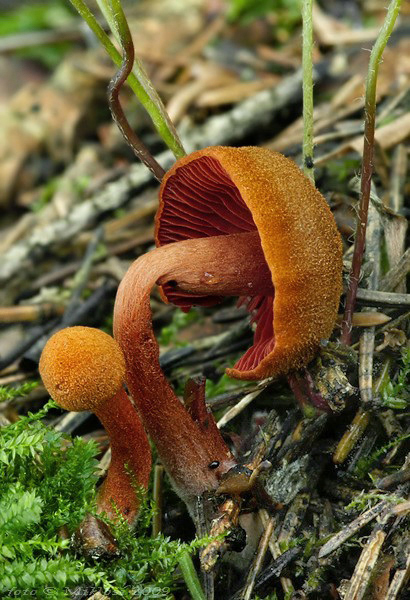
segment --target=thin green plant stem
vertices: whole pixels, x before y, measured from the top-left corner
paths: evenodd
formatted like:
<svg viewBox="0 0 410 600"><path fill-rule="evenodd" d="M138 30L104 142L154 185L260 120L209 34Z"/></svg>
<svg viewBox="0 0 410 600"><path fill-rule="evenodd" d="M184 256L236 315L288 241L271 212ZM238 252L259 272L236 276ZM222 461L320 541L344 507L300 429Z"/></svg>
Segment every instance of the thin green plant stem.
<svg viewBox="0 0 410 600"><path fill-rule="evenodd" d="M363 153L361 173L361 182L359 206L354 248L348 290L346 295L345 310L342 325L341 341L346 344L351 344L352 318L355 306L361 267L365 245L366 232L373 166L374 138L376 110L376 91L378 71L384 49L390 36L400 10L401 0L391 0L385 20L371 52L366 82L365 97L365 113Z"/></svg>
<svg viewBox="0 0 410 600"><path fill-rule="evenodd" d="M191 595L193 600L206 600L201 584L198 577L191 557L188 551L186 551L181 554L179 561L179 566L181 570L184 580Z"/></svg>
<svg viewBox="0 0 410 600"><path fill-rule="evenodd" d="M306 176L314 183L313 143L313 67L312 62L313 40L312 11L312 4L313 0L302 0L303 41L302 50L303 91L303 170Z"/></svg>
<svg viewBox="0 0 410 600"><path fill-rule="evenodd" d="M120 130L124 138L134 151L136 155L147 167L151 171L158 181L162 181L165 171L152 155L146 146L139 138L131 127L123 110L120 102L119 95L121 89L132 69L134 64L134 47L132 38L127 21L121 7L120 1L113 0L112 5L113 13L115 16L115 23L120 39L123 50L123 61L119 70L111 80L108 89L108 101L113 118Z"/></svg>
<svg viewBox="0 0 410 600"><path fill-rule="evenodd" d="M138 78L135 72L131 72L128 77L127 81L136 96L150 116L156 130L158 134L177 159L185 155L184 149L160 99L154 89L147 76L143 84ZM93 32L112 60L119 68L122 63L122 57L91 11L83 0L70 0L71 3ZM142 66L138 74L142 77ZM151 90L151 94L146 90Z"/></svg>

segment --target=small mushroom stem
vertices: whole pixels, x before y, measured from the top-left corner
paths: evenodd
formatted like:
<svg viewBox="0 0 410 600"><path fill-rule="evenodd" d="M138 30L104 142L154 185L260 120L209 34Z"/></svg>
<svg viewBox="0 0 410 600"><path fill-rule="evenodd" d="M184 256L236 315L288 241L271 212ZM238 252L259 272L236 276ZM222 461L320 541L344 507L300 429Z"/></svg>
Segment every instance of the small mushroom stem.
<svg viewBox="0 0 410 600"><path fill-rule="evenodd" d="M138 495L138 486L142 490L148 487L151 465L151 461L147 459L151 454L150 446L141 421L124 389L121 388L112 399L99 406L94 412L103 426L110 439L111 447L111 460L106 478L98 491L97 502L97 511L107 513L110 518L116 519L119 513L125 517L130 524L134 523L138 514L140 499Z"/></svg>
<svg viewBox="0 0 410 600"><path fill-rule="evenodd" d="M121 347L126 360L127 384L147 430L157 448L158 453L179 494L191 510L195 497L218 487L220 477L236 463L217 429L211 425L212 414L206 414L194 419L195 411L188 412L170 386L159 365L159 348L152 329L152 316L150 306L150 292L155 283L173 281L179 289L201 294L230 295L260 293L261 287L273 291L269 270L264 260L257 232L188 240L169 244L156 249L136 260L126 274L118 290L114 311L114 334Z"/></svg>
<svg viewBox="0 0 410 600"><path fill-rule="evenodd" d="M54 400L64 409L76 411L88 410L93 412L100 420L109 436L112 452L112 457L106 479L98 493L97 500L97 512L105 512L115 520L119 512L133 525L138 512L139 500L134 483L147 489L151 465L151 452L149 442L140 418L123 387L125 376L125 361L118 343L110 336L100 330L88 327L77 326L60 330L49 339L41 355L39 369L44 385ZM88 524L92 523L93 519L88 519Z"/></svg>

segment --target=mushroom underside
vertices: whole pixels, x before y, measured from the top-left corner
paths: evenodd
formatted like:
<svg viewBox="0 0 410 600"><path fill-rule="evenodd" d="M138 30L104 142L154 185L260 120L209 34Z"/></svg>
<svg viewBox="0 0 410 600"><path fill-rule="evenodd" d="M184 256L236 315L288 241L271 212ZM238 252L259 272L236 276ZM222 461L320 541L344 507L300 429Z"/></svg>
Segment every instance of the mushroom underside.
<svg viewBox="0 0 410 600"><path fill-rule="evenodd" d="M183 240L234 234L257 231L252 215L241 195L239 190L218 160L209 156L202 156L177 169L176 173L169 178L163 191L163 201L157 234L157 242L160 246ZM251 322L256 324L253 344L237 362L233 368L239 371L249 371L255 369L266 356L271 353L275 345L274 326L274 289L273 283L269 295L255 294L258 290L250 290L250 294L239 298L238 306L245 306L251 315ZM212 285L213 295L194 294L174 287L174 282L161 282L162 291L167 300L180 307L183 311L188 312L193 305L212 306L223 300L222 295L218 295L218 285ZM263 258L264 265L255 262L254 267L255 271L268 268ZM208 273L212 278L215 273Z"/></svg>

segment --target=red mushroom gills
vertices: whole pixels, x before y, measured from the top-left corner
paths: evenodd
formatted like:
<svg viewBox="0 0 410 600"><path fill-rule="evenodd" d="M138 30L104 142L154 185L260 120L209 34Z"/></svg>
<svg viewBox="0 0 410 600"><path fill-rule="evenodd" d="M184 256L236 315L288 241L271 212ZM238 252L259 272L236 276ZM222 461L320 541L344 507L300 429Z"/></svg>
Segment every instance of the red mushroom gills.
<svg viewBox="0 0 410 600"><path fill-rule="evenodd" d="M157 232L157 241L159 246L182 240L257 231L252 215L243 200L238 189L218 160L209 156L203 156L178 169L177 174L169 178L162 195L166 199L162 205L161 224ZM273 285L269 296L256 295L242 296L237 305L244 305L252 315L252 322L256 322L256 330L254 336L254 343L235 365L236 369L245 371L253 369L274 347L273 317L273 304L274 290ZM174 289L171 283L164 283L161 287L166 300L180 307L184 312L188 312L193 305L212 306L222 301L224 297L186 293ZM254 269L269 269L263 258L262 262L254 264Z"/></svg>
<svg viewBox="0 0 410 600"><path fill-rule="evenodd" d="M333 329L341 290L341 242L333 218L325 200L293 162L281 155L262 148L234 148L210 147L179 160L167 174L161 186L161 201L156 220L156 243L160 246L188 239L230 235L248 232L258 232L259 241L270 266L272 286L270 293L259 293L254 289L239 299L239 304L247 307L256 326L253 344L228 373L232 376L245 379L257 379L271 375L276 376L304 365L312 358L322 338L327 338ZM186 312L194 305L211 306L223 300L215 286L214 295L186 293L160 280L162 295ZM266 260L259 260L253 263L254 272L267 268ZM295 321L307 320L305 339L301 339L301 328ZM262 233L264 224L269 223L270 233Z"/></svg>

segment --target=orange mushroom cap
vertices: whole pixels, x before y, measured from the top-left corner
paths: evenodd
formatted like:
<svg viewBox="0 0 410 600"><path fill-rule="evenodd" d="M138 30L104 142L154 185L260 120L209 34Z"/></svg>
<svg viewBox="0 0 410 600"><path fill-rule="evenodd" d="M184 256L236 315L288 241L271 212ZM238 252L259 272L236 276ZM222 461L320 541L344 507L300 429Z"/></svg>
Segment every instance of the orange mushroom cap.
<svg viewBox="0 0 410 600"><path fill-rule="evenodd" d="M160 246L187 239L226 235L257 230L266 262L271 272L273 287L272 295L258 296L253 289L252 297L242 298L257 325L252 346L227 374L240 379L260 379L270 376L282 375L307 364L313 357L322 339L329 337L335 324L342 286L342 244L334 219L325 199L293 162L282 155L264 148L252 147L233 148L216 146L200 150L178 160L163 178L160 193L160 204L156 219L156 244ZM180 293L166 283L161 286L164 297L187 311L194 303L208 306L220 301L219 297Z"/></svg>
<svg viewBox="0 0 410 600"><path fill-rule="evenodd" d="M54 400L64 409L74 411L88 410L93 411L97 410L99 406L114 397L125 379L125 361L121 350L117 342L110 336L100 330L88 327L76 326L63 329L54 334L48 341L41 355L39 367L40 373L45 386Z"/></svg>

